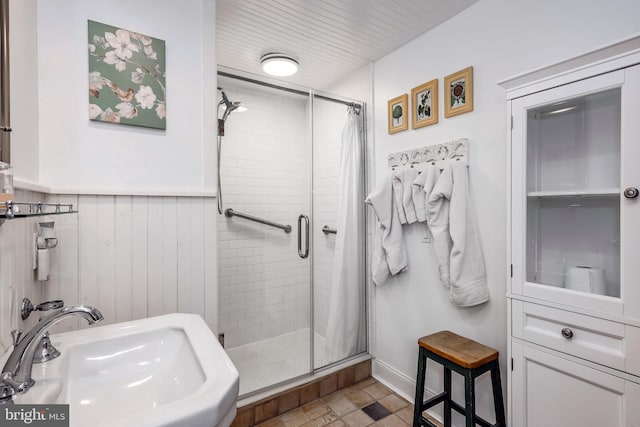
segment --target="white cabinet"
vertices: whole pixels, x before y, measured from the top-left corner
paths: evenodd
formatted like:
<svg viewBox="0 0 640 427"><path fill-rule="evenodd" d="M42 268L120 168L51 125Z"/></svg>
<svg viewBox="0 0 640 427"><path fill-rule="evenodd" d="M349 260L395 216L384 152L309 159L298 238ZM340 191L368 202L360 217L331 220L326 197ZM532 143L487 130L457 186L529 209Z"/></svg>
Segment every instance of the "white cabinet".
<svg viewBox="0 0 640 427"><path fill-rule="evenodd" d="M553 354L545 349L527 343L513 342L512 347L512 356L514 360L514 369L512 373L512 388L519 391L512 396L512 427L556 427L589 426L624 427L640 427L640 385L636 383Z"/></svg>
<svg viewBox="0 0 640 427"><path fill-rule="evenodd" d="M509 137L510 157L510 242L508 287L510 347L513 369L508 378L510 419L513 426L580 426L585 425L640 426L640 223L640 105L640 36L574 59L502 82L507 91L507 109L512 126Z"/></svg>

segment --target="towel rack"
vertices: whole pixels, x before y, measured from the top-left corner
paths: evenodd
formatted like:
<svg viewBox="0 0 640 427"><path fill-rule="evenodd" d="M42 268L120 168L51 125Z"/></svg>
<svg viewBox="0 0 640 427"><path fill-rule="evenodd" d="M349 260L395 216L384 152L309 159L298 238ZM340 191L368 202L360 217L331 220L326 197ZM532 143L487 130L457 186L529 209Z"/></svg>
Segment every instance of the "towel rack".
<svg viewBox="0 0 640 427"><path fill-rule="evenodd" d="M17 218L21 218L35 216L56 215L72 213L78 213L74 211L73 204L50 203L32 202L17 202L9 200L11 201L0 202L0 225L2 225L5 220Z"/></svg>
<svg viewBox="0 0 640 427"><path fill-rule="evenodd" d="M282 229L286 233L290 233L293 228L289 225L284 225L264 219L253 216L248 214L235 211L231 208L225 209L225 216L232 217L236 216L245 219L263 224L276 228Z"/></svg>
<svg viewBox="0 0 640 427"><path fill-rule="evenodd" d="M388 155L388 166L393 170L403 167L414 167L414 165L418 165L430 163L434 165L438 165L441 169L446 164L454 161L465 160L469 166L469 158L468 139L464 138L444 143L431 145L401 152L393 153Z"/></svg>
<svg viewBox="0 0 640 427"><path fill-rule="evenodd" d="M330 228L328 225L326 225L322 228L322 232L326 235L331 234L337 234L337 230L335 229Z"/></svg>

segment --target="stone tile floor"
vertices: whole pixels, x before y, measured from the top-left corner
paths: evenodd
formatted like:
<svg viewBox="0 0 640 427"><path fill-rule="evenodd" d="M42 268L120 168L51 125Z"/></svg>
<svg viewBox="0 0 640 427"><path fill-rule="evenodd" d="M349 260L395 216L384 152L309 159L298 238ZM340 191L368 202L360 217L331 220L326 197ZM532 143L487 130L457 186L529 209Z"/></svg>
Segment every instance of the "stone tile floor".
<svg viewBox="0 0 640 427"><path fill-rule="evenodd" d="M374 379L369 378L351 386L321 398L262 423L259 427L343 427L347 426L360 427L370 426L395 427L404 427L412 425L413 415L413 405Z"/></svg>

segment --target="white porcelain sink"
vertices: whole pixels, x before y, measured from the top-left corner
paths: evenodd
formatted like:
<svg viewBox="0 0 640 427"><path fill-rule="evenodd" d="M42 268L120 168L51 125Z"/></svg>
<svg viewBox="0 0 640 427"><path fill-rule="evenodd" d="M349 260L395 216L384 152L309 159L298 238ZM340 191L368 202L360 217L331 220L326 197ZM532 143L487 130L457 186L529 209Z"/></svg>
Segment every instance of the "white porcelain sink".
<svg viewBox="0 0 640 427"><path fill-rule="evenodd" d="M26 393L17 397L16 403L70 403L70 426L207 426L229 427L236 413L236 401L239 389L239 373L200 316L188 314L172 314L157 317L87 329L51 336L52 343L63 354L58 358L42 364L34 364L32 375L37 384Z"/></svg>

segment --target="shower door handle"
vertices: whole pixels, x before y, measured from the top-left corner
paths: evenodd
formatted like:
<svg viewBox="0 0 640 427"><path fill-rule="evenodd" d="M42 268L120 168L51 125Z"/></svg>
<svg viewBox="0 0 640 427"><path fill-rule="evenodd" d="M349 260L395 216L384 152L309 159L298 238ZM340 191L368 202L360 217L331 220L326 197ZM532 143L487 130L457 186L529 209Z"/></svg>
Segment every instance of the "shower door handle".
<svg viewBox="0 0 640 427"><path fill-rule="evenodd" d="M303 214L298 216L298 255L303 259L308 257L309 253L310 224L309 217ZM302 246L302 223L304 219L305 225L305 231L304 229L305 237L305 247L304 252Z"/></svg>

